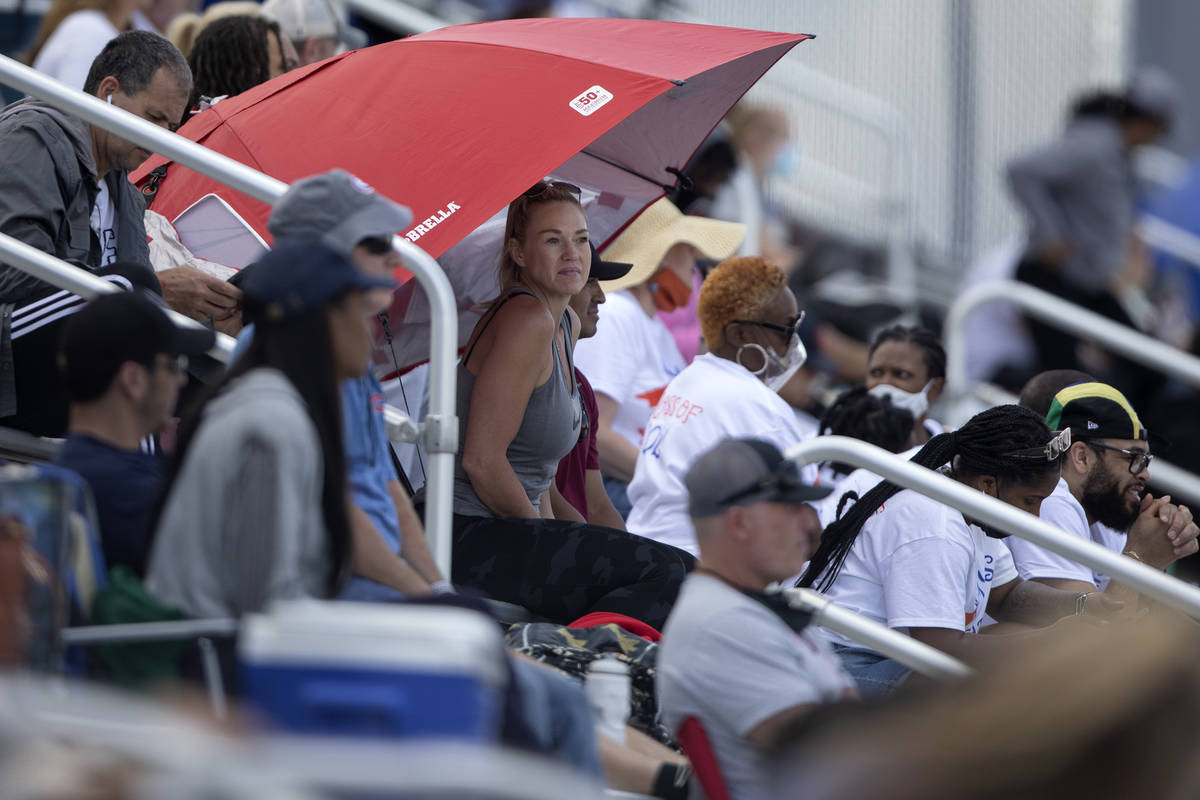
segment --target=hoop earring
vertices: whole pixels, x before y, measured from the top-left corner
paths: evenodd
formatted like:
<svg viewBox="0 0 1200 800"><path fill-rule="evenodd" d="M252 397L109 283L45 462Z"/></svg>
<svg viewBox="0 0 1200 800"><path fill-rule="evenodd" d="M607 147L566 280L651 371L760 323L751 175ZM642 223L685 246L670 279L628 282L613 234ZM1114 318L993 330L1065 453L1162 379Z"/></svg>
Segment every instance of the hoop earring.
<svg viewBox="0 0 1200 800"><path fill-rule="evenodd" d="M735 362L757 377L762 374L766 369L769 362L767 351L762 345L755 343L741 344L735 354ZM753 348L758 351L762 359L762 365L757 370L749 368L743 363L742 358L743 351L748 348Z"/></svg>

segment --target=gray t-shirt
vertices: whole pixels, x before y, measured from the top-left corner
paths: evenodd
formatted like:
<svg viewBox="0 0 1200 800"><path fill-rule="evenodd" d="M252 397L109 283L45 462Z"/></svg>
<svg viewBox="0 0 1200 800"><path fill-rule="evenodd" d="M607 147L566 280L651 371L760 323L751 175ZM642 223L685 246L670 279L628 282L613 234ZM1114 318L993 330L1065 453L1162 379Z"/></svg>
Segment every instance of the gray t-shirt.
<svg viewBox="0 0 1200 800"><path fill-rule="evenodd" d="M331 564L322 508L323 462L317 432L297 391L281 372L260 367L238 378L207 407L159 521L147 572L146 587L157 597L194 617L235 616L263 610L272 600L324 596Z"/></svg>
<svg viewBox="0 0 1200 800"><path fill-rule="evenodd" d="M762 722L786 709L842 699L853 684L828 645L812 627L797 635L768 609L717 578L703 573L689 575L664 629L658 663L657 688L665 722L675 732L686 717L696 717L703 724L725 782L735 800L764 800L768 797L761 750L745 737Z"/></svg>

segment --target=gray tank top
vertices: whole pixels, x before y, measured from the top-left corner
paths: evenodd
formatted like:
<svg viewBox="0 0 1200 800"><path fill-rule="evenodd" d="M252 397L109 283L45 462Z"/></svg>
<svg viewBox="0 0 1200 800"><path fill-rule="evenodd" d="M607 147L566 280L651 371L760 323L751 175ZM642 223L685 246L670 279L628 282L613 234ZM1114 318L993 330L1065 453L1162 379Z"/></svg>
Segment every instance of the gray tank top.
<svg viewBox="0 0 1200 800"><path fill-rule="evenodd" d="M520 427L505 453L531 503L538 509L540 498L555 477L559 461L578 443L582 421L583 409L575 379L570 343L571 329L569 315L565 310L560 324L565 335L568 373L565 377L556 345L552 339L553 368L550 378L531 392ZM475 376L465 367L473 349L473 343L458 364L456 410L460 426L458 451L455 459L453 504L455 513L470 516L495 517L495 513L480 500L461 464ZM497 302L485 324L485 329L502 305L517 294L534 294L526 289L511 289Z"/></svg>

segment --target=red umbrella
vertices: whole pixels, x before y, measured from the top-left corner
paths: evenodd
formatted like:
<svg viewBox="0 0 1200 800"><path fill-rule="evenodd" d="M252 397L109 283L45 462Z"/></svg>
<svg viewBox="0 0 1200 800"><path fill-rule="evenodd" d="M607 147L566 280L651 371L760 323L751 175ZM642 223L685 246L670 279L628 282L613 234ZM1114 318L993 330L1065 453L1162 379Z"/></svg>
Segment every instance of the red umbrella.
<svg viewBox="0 0 1200 800"><path fill-rule="evenodd" d="M437 258L506 206L518 194L548 173L593 190L588 222L597 243L604 244L677 179L675 175L728 110L771 65L808 36L657 21L616 19L534 19L456 26L341 55L294 71L219 104L183 126L181 134L287 182L335 167L345 168L412 209L417 223L402 234ZM207 193L219 194L266 239L269 207L179 165L171 166L151 207L171 219ZM132 178L139 183L164 159L154 156Z"/></svg>

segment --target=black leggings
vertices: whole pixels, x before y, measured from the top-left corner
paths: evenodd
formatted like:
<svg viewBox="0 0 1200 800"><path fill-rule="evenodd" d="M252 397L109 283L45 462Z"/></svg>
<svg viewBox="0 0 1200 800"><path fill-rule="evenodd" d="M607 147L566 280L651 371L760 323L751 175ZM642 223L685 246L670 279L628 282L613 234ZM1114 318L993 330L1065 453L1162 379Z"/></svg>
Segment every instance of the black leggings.
<svg viewBox="0 0 1200 800"><path fill-rule="evenodd" d="M492 598L522 605L535 614L559 623L568 623L591 612L604 611L631 616L661 630L686 574L695 567L695 558L678 548L611 528L561 520L502 519L454 515L452 583L478 589Z"/></svg>
<svg viewBox="0 0 1200 800"><path fill-rule="evenodd" d="M1137 328L1117 299L1105 287L1085 290L1070 283L1063 278L1059 269L1027 256L1019 263L1015 277L1021 281L1129 327ZM1157 399L1165 383L1162 373L1120 356L1111 353L1112 373L1096 376L1102 381L1113 385L1124 393L1134 408L1146 409ZM1027 316L1027 323L1037 351L1040 371L1054 369L1081 369L1075 352L1080 338L1060 328Z"/></svg>

